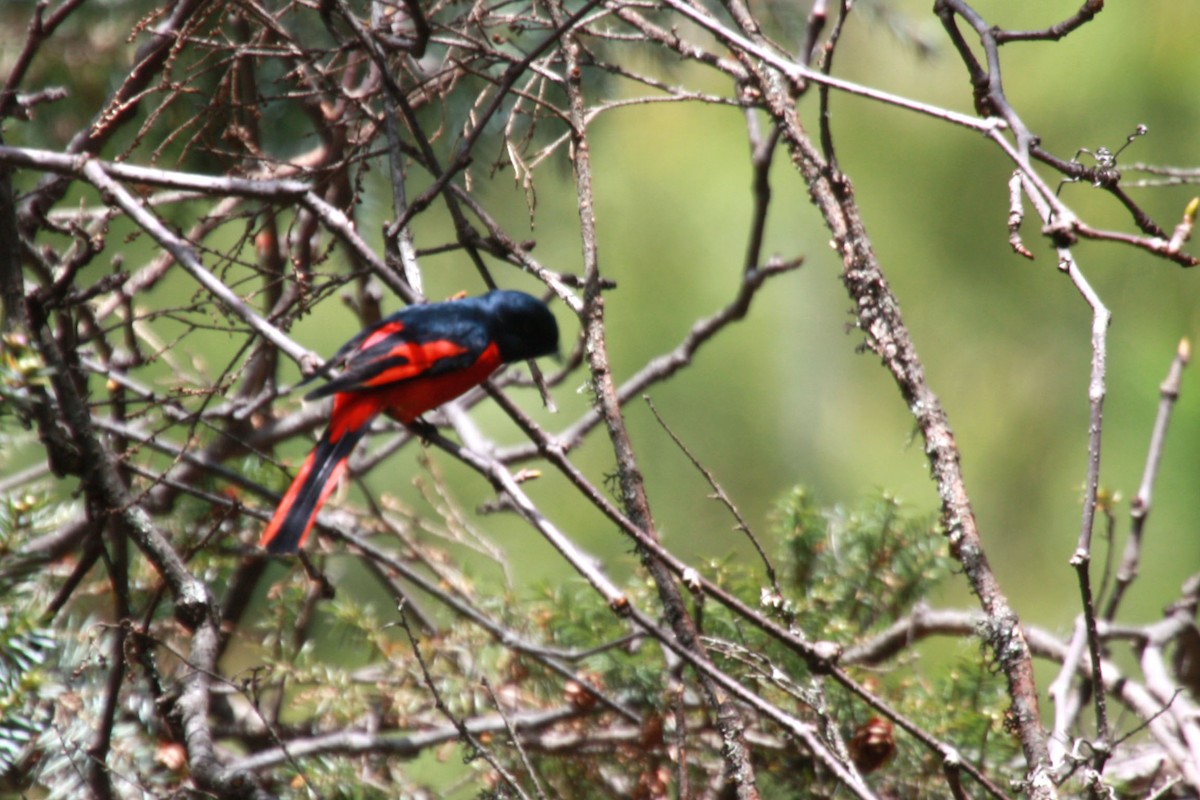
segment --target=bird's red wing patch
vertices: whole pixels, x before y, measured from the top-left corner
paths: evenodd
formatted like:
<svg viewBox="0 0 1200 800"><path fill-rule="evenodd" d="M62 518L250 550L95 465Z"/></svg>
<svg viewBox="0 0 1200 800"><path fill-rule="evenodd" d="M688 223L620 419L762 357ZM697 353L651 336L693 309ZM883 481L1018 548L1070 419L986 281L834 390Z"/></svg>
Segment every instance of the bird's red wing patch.
<svg viewBox="0 0 1200 800"><path fill-rule="evenodd" d="M382 369L359 383L356 389L375 388L405 381L418 377L428 369L428 365L420 365L409 362ZM392 356L384 356L376 361L384 362L389 360Z"/></svg>
<svg viewBox="0 0 1200 800"><path fill-rule="evenodd" d="M398 361L394 365L383 369L361 382L363 387L376 388L416 378L425 373L440 360L460 355L468 349L450 340L436 340L424 343L400 342L375 360L379 362Z"/></svg>
<svg viewBox="0 0 1200 800"><path fill-rule="evenodd" d="M497 346L491 343L472 364L463 368L394 385L381 391L381 400L390 415L405 423L411 422L427 411L457 397L483 381L501 365L501 358Z"/></svg>
<svg viewBox="0 0 1200 800"><path fill-rule="evenodd" d="M365 338L358 348L359 351L365 350L375 345L387 337L403 330L405 326L402 321L396 320L382 325Z"/></svg>

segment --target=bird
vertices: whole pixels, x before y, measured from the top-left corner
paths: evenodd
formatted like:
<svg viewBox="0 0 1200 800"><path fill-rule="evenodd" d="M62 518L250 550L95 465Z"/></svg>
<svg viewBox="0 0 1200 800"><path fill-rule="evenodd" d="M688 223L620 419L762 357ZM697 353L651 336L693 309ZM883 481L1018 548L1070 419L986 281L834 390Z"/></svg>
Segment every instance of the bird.
<svg viewBox="0 0 1200 800"><path fill-rule="evenodd" d="M305 395L309 401L333 395L330 422L311 453L307 456L260 537L259 546L274 554L296 553L306 542L318 512L345 471L351 452L379 413L386 413L406 425L418 424L420 416L480 384L504 364L558 353L558 325L548 305L527 293L511 290L494 290L478 296L442 302L408 306L378 321L347 341L324 366L302 383L341 367L341 373Z"/></svg>

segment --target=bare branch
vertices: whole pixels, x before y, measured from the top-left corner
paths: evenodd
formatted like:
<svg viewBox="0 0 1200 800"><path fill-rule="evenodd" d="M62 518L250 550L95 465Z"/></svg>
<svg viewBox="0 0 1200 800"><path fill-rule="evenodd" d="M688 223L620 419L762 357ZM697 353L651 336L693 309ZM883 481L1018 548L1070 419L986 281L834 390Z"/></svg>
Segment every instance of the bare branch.
<svg viewBox="0 0 1200 800"><path fill-rule="evenodd" d="M1172 411L1179 397L1183 370L1190 361L1190 341L1185 338L1180 340L1176 354L1159 389L1160 401L1150 440L1142 477L1137 493L1131 502L1130 511L1131 523L1130 532L1118 571L1112 594L1105 608L1103 618L1110 621L1114 619L1125 592L1137 577L1143 544L1143 532L1152 504L1153 489L1158 473Z"/></svg>

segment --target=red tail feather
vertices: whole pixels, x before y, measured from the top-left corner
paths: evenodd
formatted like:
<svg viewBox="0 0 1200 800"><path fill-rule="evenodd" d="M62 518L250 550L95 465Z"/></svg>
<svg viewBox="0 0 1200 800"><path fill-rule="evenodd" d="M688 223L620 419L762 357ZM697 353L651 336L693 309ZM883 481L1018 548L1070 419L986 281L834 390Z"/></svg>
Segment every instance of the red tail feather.
<svg viewBox="0 0 1200 800"><path fill-rule="evenodd" d="M305 543L318 513L346 469L348 456L367 428L366 423L360 428L346 432L335 442L329 442L330 430L325 434L304 462L260 539L259 545L272 553L294 553Z"/></svg>

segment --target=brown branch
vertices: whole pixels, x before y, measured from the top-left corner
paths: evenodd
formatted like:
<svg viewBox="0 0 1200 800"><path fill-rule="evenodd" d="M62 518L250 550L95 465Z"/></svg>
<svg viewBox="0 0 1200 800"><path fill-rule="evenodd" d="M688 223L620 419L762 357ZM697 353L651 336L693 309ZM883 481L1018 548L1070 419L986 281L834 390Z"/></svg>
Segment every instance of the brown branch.
<svg viewBox="0 0 1200 800"><path fill-rule="evenodd" d="M817 737L811 727L745 687L741 683L714 666L704 651L696 653L695 644L680 640L675 622L667 618L671 629L665 629L622 594L615 594L616 589L596 566L594 560L569 542L550 521L540 514L506 468L497 460L458 445L434 433L429 440L487 477L496 490L509 498L515 511L538 530L605 599L613 612L630 619L636 626L668 648L702 675L702 687L708 682L722 689L721 694L741 701L789 730L851 790L860 797L872 796L856 777L849 773ZM609 506L609 512L646 552L648 561L659 563L681 579L686 571L708 593L801 653L812 663L819 662L846 685L857 686L849 677L831 665L827 658L815 655L816 649L795 633L780 627L684 565L652 537L639 530L615 508ZM856 690L876 707L895 713L861 686ZM722 750L728 761L728 737L717 720L717 728L722 731Z"/></svg>
<svg viewBox="0 0 1200 800"><path fill-rule="evenodd" d="M45 12L49 2L40 2L35 6L21 51L11 65L10 71L0 92L0 120L13 115L18 108L26 108L18 94L18 88L25 77L37 53L54 32L85 0L63 0L58 7L47 16Z"/></svg>
<svg viewBox="0 0 1200 800"><path fill-rule="evenodd" d="M1025 216L1021 199L1023 191L1027 191L1024 186L1023 176L1020 170L1015 170L1009 182L1009 215L1008 219L1009 243L1014 252L1033 261L1034 255L1024 244L1020 235L1020 226Z"/></svg>
<svg viewBox="0 0 1200 800"><path fill-rule="evenodd" d="M1190 360L1190 341L1184 337L1179 343L1176 354L1159 389L1160 399L1158 410L1152 431L1142 478L1137 492L1131 502L1130 511L1131 523L1129 536L1116 577L1113 592L1104 610L1103 618L1110 621L1114 619L1125 592L1137 577L1142 547L1144 527L1152 505L1153 488L1157 476L1171 415L1180 393L1182 373Z"/></svg>
<svg viewBox="0 0 1200 800"><path fill-rule="evenodd" d="M1067 214L1055 197L1056 215L1080 234L1092 238L1108 238L1127 241L1186 266L1194 266L1197 260L1170 251L1162 240L1165 236L1161 228L1120 187L1121 174L1116 168L1116 157L1106 151L1095 166L1087 166L1074 159L1062 159L1041 147L1038 137L1029 130L1005 96L998 49L1004 42L1019 39L1057 39L1091 19L1103 4L1102 0L1087 0L1076 15L1058 26L1035 32L1007 32L989 23L964 0L936 0L934 10L967 68L974 91L976 109L983 117L997 115L1003 118L1016 137L1016 162L1030 174L1028 158L1032 157L1057 169L1070 181L1084 180L1109 192L1126 208L1145 237L1120 236L1096 231L1078 221L1073 214ZM956 23L960 17L974 29L985 55L986 68L976 57ZM1044 232L1053 238L1062 234L1062 230L1055 225ZM1127 139L1126 144L1147 131L1139 124L1137 131Z"/></svg>
<svg viewBox="0 0 1200 800"><path fill-rule="evenodd" d="M1094 19L1104 8L1105 0L1085 0L1083 4L1074 15L1062 21L1040 30L1018 31L996 31L996 43L1002 45L1009 42L1022 41L1040 41L1045 40L1056 41L1073 32Z"/></svg>
<svg viewBox="0 0 1200 800"><path fill-rule="evenodd" d="M80 449L79 475L90 504L96 514L109 517L119 536L131 538L159 573L174 598L176 619L193 632L188 674L183 677L183 691L176 705L183 723L190 770L199 787L211 789L229 797L260 796L262 791L240 774L232 774L220 765L216 757L208 718L209 682L219 644L218 613L206 585L191 574L165 535L155 525L120 480L112 455L100 442L88 408L73 382L72 374L40 310L30 309L31 328L41 353L52 371L52 382L59 411L72 432L74 444Z"/></svg>
<svg viewBox="0 0 1200 800"><path fill-rule="evenodd" d="M1097 738L1095 771L1101 773L1110 747L1107 706L1102 677L1102 651L1097 632L1095 603L1090 580L1091 542L1098 499L1103 423L1103 405L1106 394L1107 366L1107 330L1111 320L1111 314L1080 270L1071 252L1061 248L1059 259L1059 268L1067 274L1092 311L1093 317L1091 335L1091 373L1089 383L1088 467L1085 488L1080 535L1070 563L1075 570L1080 591L1086 636L1093 673L1097 678L1098 689L1094 693L1096 712Z"/></svg>
<svg viewBox="0 0 1200 800"><path fill-rule="evenodd" d="M835 251L843 258L842 276L868 347L892 375L921 432L930 468L941 502L941 519L945 535L986 615L984 637L1008 683L1014 720L1026 759L1030 792L1037 799L1057 796L1050 777L1046 735L1040 719L1037 691L1030 654L1016 612L1010 605L986 558L963 474L957 444L940 401L925 378L924 369L891 290L869 240L848 180L831 172L800 126L792 97L766 85L762 91L790 149L794 166L808 185L811 196L833 234Z"/></svg>
<svg viewBox="0 0 1200 800"><path fill-rule="evenodd" d="M477 116L477 121L458 145L454 156L450 162L436 177L433 183L410 203L404 214L397 218L393 224L396 229L401 229L409 224L414 216L428 207L454 177L469 164L475 144L486 128L486 124L499 110L509 91L529 66L546 51L564 39L569 31L589 14L603 0L587 0L580 8L570 14L555 20L555 27L519 61L508 68L500 80L491 101Z"/></svg>
<svg viewBox="0 0 1200 800"><path fill-rule="evenodd" d="M12 166L0 159L0 334L8 334L14 331L26 332L28 325L25 304L24 278L22 272L22 245L18 227L16 199L13 187L13 171ZM0 148L3 144L2 132L0 133Z"/></svg>
<svg viewBox="0 0 1200 800"><path fill-rule="evenodd" d="M413 732L387 730L376 732L342 730L290 740L285 748L264 749L231 762L230 769L241 772L259 771L296 759L334 755L391 755L408 758L457 739L462 735L458 725L449 724ZM576 708L566 706L543 710L532 710L508 715L507 721L498 714L460 719L461 725L473 738L504 732L509 725L525 738L525 746L536 744L536 737L560 723L579 716Z"/></svg>
<svg viewBox="0 0 1200 800"><path fill-rule="evenodd" d="M604 315L604 302L601 292L591 165L581 81L580 46L570 31L564 33L561 48L568 78L566 84L572 127L573 163L579 209L585 281L582 316L585 355L595 399L613 447L622 502L632 522L652 540L659 540L642 476L626 427L609 362ZM721 734L727 777L732 783L740 800L758 800L755 772L745 738L745 721L726 689L704 668L698 670L700 685L716 715L716 725ZM691 664L707 667L711 664L699 638L699 631L667 566L648 554L643 554L643 563L655 582L667 622ZM555 24L565 29L565 13L560 2L555 0L549 4Z"/></svg>
<svg viewBox="0 0 1200 800"><path fill-rule="evenodd" d="M92 124L84 127L67 143L66 152L73 155L96 155L107 141L137 114L151 81L157 76L178 43L183 32L193 21L194 16L212 4L209 0L175 0L162 15L160 24L149 29L149 39L139 48L127 77L109 99L104 109L95 116ZM20 216L22 227L33 227L66 192L71 182L65 174L45 177L23 201Z"/></svg>

